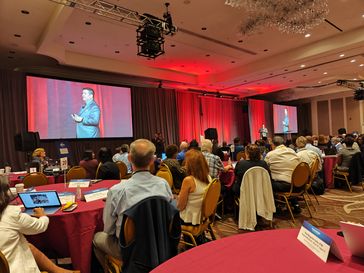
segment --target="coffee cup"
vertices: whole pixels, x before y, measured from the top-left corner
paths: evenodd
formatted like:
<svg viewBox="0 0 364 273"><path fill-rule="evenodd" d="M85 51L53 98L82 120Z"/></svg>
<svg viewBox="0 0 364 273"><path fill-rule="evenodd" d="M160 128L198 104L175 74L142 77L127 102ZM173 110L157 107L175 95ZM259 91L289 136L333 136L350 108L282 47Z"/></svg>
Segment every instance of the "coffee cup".
<svg viewBox="0 0 364 273"><path fill-rule="evenodd" d="M5 173L8 174L11 172L11 167L10 166L6 166L5 169Z"/></svg>
<svg viewBox="0 0 364 273"><path fill-rule="evenodd" d="M17 194L18 193L24 192L24 184L22 183L17 184L15 186Z"/></svg>
<svg viewBox="0 0 364 273"><path fill-rule="evenodd" d="M5 173L5 169L3 168L0 169L0 174L4 174Z"/></svg>

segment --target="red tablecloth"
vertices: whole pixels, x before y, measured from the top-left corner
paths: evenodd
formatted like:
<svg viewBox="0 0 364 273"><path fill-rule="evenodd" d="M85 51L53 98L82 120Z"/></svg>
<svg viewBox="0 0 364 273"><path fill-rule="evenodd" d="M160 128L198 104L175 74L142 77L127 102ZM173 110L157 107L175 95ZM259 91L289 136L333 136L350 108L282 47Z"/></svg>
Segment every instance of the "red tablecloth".
<svg viewBox="0 0 364 273"><path fill-rule="evenodd" d="M41 234L31 236L27 236L28 240L46 253L54 253L59 257L71 257L74 268L79 270L83 273L89 273L91 264L92 242L94 234L103 229L103 223L102 216L105 201L100 200L89 202L79 201L77 209L72 212L65 212L59 211L54 214L49 216L50 222L47 231ZM37 191L44 190L55 190L58 192L76 192L75 188L65 189L64 184L55 184L36 187ZM82 190L87 191L102 188L109 188L120 181L118 180L105 180L91 186Z"/></svg>
<svg viewBox="0 0 364 273"><path fill-rule="evenodd" d="M9 177L9 183L10 187L14 187L16 184L21 183L22 183L22 180L27 173L23 173L25 174L10 174ZM64 175L62 174L63 175L53 176L47 176L48 184L63 183L64 181Z"/></svg>
<svg viewBox="0 0 364 273"><path fill-rule="evenodd" d="M325 184L326 188L333 188L335 187L333 177L333 170L337 162L337 156L335 155L331 156L326 156L322 159L324 159L324 172Z"/></svg>
<svg viewBox="0 0 364 273"><path fill-rule="evenodd" d="M344 258L344 262L341 262L335 258L330 258L326 264L322 261L300 242L296 239L299 231L298 229L284 229L282 230L275 230L255 232L232 236L205 244L185 252L167 261L152 271L152 273L217 273L226 272L237 273L241 272L260 273L307 273L311 272L328 273L338 272L349 273L359 273L364 271L364 259L352 257L347 248L343 238L336 235L337 230L325 230L325 232L335 240Z"/></svg>

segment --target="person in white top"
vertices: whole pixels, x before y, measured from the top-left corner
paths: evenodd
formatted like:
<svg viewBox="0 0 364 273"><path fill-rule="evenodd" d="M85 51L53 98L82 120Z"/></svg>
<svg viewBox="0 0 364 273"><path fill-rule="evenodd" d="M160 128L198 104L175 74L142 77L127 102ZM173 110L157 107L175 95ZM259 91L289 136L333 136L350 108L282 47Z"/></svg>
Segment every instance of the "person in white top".
<svg viewBox="0 0 364 273"><path fill-rule="evenodd" d="M183 179L181 190L179 194L177 203L177 207L180 211L180 218L183 220L184 224L191 225L196 225L200 224L202 207L203 198L205 191L212 179L209 175L209 168L207 162L205 158L201 152L193 149L190 149L185 155L185 162L186 172L187 176ZM198 242L201 240L195 240Z"/></svg>
<svg viewBox="0 0 364 273"><path fill-rule="evenodd" d="M291 179L293 171L296 167L301 161L294 150L283 145L284 141L282 137L276 135L273 139L273 143L272 148L274 149L266 155L265 160L269 167L271 172L272 184L273 192L285 192L290 190L291 186ZM297 200L292 199L291 202L294 208L294 212L299 214L300 210Z"/></svg>
<svg viewBox="0 0 364 273"><path fill-rule="evenodd" d="M78 271L74 271L66 270L57 266L50 260L39 250L34 246L28 243L24 235L32 235L44 232L48 228L49 219L45 214L43 208L35 208L34 211L33 217L20 211L22 210L17 206L10 205L11 196L6 176L0 176L0 250L7 259L11 273L40 273L40 269L52 273L63 273L80 272Z"/></svg>

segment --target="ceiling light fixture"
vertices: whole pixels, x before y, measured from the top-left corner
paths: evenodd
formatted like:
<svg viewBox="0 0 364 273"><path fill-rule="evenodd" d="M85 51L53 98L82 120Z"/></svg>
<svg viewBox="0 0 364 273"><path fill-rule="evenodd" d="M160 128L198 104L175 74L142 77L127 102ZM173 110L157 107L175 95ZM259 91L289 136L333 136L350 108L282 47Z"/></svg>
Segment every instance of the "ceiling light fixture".
<svg viewBox="0 0 364 273"><path fill-rule="evenodd" d="M311 35L312 34L309 33L305 34L305 38L309 38Z"/></svg>
<svg viewBox="0 0 364 273"><path fill-rule="evenodd" d="M301 67L302 68L303 68L307 65L303 64L299 66Z"/></svg>
<svg viewBox="0 0 364 273"><path fill-rule="evenodd" d="M340 54L339 57L341 58L345 56L345 54Z"/></svg>
<svg viewBox="0 0 364 273"><path fill-rule="evenodd" d="M286 0L280 0L277 4L277 0L226 0L225 5L241 9L248 13L247 19L240 28L240 32L243 34L247 34L252 32L256 29L265 25L277 27L281 32L290 33L304 33L323 22L329 11L328 8L328 0L302 0L298 1Z"/></svg>
<svg viewBox="0 0 364 273"><path fill-rule="evenodd" d="M354 60L353 58L350 62L352 63L356 62L355 58Z"/></svg>
<svg viewBox="0 0 364 273"><path fill-rule="evenodd" d="M364 65L364 64L361 64L358 66L363 67Z"/></svg>
<svg viewBox="0 0 364 273"><path fill-rule="evenodd" d="M323 72L324 75L327 75L329 73L327 72Z"/></svg>

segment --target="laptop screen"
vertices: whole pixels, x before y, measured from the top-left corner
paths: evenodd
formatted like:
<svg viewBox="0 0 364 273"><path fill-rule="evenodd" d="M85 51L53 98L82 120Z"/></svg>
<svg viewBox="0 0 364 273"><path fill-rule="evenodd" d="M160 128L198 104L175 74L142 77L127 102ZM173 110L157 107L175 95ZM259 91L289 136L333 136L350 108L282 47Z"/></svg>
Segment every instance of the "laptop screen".
<svg viewBox="0 0 364 273"><path fill-rule="evenodd" d="M61 204L58 195L56 191L46 191L42 192L29 192L19 193L19 196L25 208L27 209L39 207L44 207L61 206Z"/></svg>

